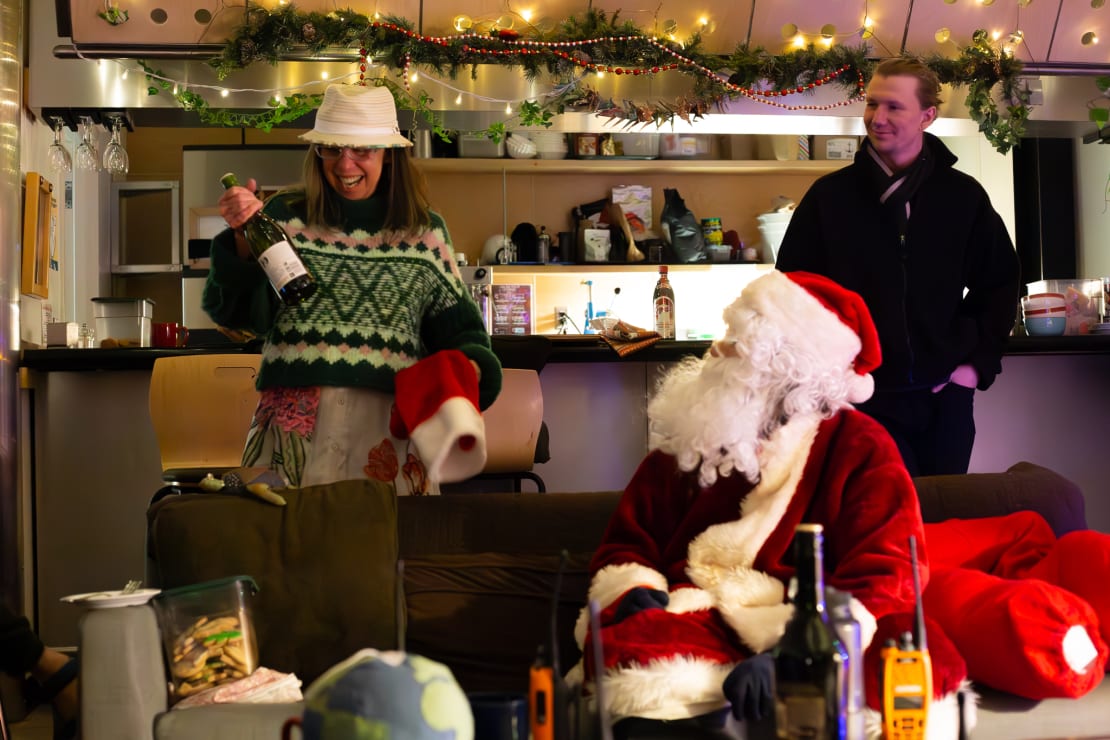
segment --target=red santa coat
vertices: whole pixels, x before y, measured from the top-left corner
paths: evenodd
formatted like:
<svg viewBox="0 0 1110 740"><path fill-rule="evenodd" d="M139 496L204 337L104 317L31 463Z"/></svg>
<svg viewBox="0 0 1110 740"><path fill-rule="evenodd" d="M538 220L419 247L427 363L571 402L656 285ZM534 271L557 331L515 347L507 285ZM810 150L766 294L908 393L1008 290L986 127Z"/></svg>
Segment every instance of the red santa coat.
<svg viewBox="0 0 1110 740"><path fill-rule="evenodd" d="M861 624L865 648L886 623L903 627L915 604L908 538L923 542L923 527L916 492L892 439L873 419L850 409L826 421L798 417L776 433L775 448L783 451L764 464L761 481L754 485L739 475L725 477L709 488L700 489L695 474L680 472L673 457L657 451L647 455L627 487L591 565L592 576L589 597L601 606L607 694L612 715L675 719L696 716L725 705L721 684L736 662L770 648L778 641L792 608L785 600L785 585L796 571L790 557L795 526L805 521L825 526L825 583L853 594L853 612ZM669 592L667 609L649 609L614 624L613 617L622 596L638 585ZM965 672L955 652L933 666L938 694L955 690ZM923 584L929 577L923 547L918 561ZM586 637L586 621L580 619L577 632L580 646ZM587 665L586 680L592 680L592 666Z"/></svg>

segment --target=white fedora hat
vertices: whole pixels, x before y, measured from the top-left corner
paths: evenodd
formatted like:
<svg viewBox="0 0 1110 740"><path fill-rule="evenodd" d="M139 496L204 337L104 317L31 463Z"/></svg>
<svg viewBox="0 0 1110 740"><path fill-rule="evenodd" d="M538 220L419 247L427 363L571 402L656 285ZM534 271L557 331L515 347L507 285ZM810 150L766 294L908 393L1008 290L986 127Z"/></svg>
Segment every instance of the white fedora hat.
<svg viewBox="0 0 1110 740"><path fill-rule="evenodd" d="M331 146L379 148L408 147L413 143L400 134L395 104L392 94L384 87L343 84L332 84L326 89L322 103L316 115L314 128L298 137L309 142Z"/></svg>

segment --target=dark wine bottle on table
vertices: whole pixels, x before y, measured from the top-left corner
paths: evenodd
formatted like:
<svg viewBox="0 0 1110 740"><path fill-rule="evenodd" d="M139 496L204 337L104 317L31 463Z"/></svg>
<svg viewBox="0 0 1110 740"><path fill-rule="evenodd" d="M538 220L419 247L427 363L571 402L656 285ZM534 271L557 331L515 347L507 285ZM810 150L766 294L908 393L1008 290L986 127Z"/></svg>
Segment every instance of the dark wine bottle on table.
<svg viewBox="0 0 1110 740"><path fill-rule="evenodd" d="M823 528L818 524L803 524L796 527L793 545L793 554L796 571L796 588L792 598L795 612L786 625L783 636L772 652L775 668L775 708L777 737L792 740L841 740L846 735L846 715L841 688L844 684L847 655L830 625L826 609L823 573Z"/></svg>
<svg viewBox="0 0 1110 740"><path fill-rule="evenodd" d="M252 254L263 269L277 294L286 305L295 306L314 294L318 288L315 280L295 250L283 228L272 218L259 210L240 228ZM240 184L235 175L229 172L219 179L226 190Z"/></svg>

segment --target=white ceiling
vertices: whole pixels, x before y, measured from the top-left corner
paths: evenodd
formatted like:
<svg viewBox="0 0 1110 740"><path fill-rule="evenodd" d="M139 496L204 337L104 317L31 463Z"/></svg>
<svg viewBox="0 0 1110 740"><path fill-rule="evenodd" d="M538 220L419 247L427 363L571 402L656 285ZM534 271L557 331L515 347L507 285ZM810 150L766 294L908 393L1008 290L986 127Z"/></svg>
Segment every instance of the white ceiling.
<svg viewBox="0 0 1110 740"><path fill-rule="evenodd" d="M794 24L807 38L818 41L824 24L836 27L835 42L858 46L864 17L873 20L873 37L868 41L873 57L893 56L904 49L917 54L955 56L959 47L968 44L975 29L983 28L1005 42L1015 30L1022 30L1025 42L1014 45L1014 54L1026 63L1110 68L1110 8L1101 7L1101 0L592 0L416 0L293 0L298 9L328 11L349 8L369 15L375 12L405 17L427 35L454 34L453 20L460 12L469 15L480 27L506 15L515 17L518 30L526 25L523 16L530 12L533 23L554 23L573 15L581 16L589 6L631 21L643 31L661 33L668 20L677 23L677 38L686 39L704 17L711 23L702 40L707 53L727 53L745 41L776 52L789 48L783 38L783 25ZM91 43L131 35L130 43L161 43L168 32L179 42L219 43L241 21L245 0L112 0L131 14L131 21L113 29L95 15L104 10L104 0L70 0L74 41ZM207 28L198 26L191 16L200 8L216 14L216 22ZM153 25L147 16L157 9L164 10L170 21ZM1104 40L1101 44L1082 45L1081 38L1090 30ZM935 36L940 28L949 28L950 41L938 43ZM280 0L255 0L251 6L275 7Z"/></svg>

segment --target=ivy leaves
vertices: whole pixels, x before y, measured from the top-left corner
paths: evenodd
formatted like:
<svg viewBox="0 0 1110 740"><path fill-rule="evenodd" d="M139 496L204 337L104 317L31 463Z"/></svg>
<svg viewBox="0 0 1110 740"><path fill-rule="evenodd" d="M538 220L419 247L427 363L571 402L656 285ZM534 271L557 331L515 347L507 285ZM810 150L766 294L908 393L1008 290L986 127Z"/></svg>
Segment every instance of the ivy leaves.
<svg viewBox="0 0 1110 740"><path fill-rule="evenodd" d="M865 43L857 47L836 44L826 50L812 46L778 55L742 44L727 56L702 54L700 36L696 33L681 44L645 34L630 22L591 7L548 32L531 30L522 36L466 34L441 37L423 37L403 18L372 19L351 10L303 13L289 3L271 11L255 6L218 56L209 61L221 80L233 71L258 62L277 63L294 50L316 55L328 49L358 50L361 59L383 64L402 75L415 65L453 78L468 67L473 77L481 63L515 67L529 80L545 73L557 80L554 91L538 100L522 102L513 118L487 128L487 137L499 142L511 126L550 127L554 116L569 109L585 110L621 121L627 126L695 120L725 100L739 96L738 88L756 87L788 94L809 89L831 70L850 70L835 79L853 100L860 79L868 80L875 64ZM1021 141L1030 112L1028 91L1018 82L1022 63L992 43L985 31L977 31L956 60L937 56L925 60L943 82L969 88L965 104L981 132L998 151L1004 154ZM605 100L581 81L582 68L646 75L670 68L691 78L690 92L674 100L646 102ZM271 100L268 112L238 113L212 108L198 92L181 90L173 95L185 109L196 111L205 123L267 129L281 122L296 120L319 104L322 95L291 95L283 100ZM400 108L410 109L442 139L450 137L426 92L417 94L391 80L377 80L390 88ZM144 64L152 96L171 86ZM1091 119L1106 123L1110 110L1092 107Z"/></svg>

